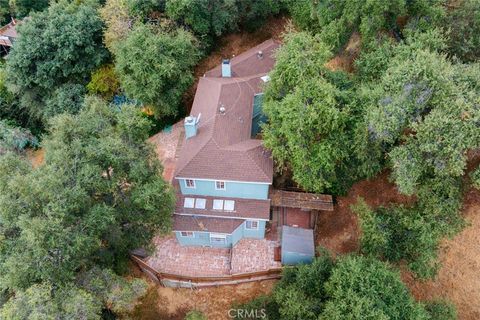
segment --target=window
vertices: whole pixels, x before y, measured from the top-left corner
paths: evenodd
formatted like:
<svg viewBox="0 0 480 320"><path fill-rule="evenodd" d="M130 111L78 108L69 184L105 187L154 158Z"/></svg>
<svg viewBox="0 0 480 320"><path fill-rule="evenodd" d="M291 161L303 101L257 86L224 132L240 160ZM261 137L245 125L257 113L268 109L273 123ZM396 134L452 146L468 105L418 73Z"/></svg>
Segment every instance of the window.
<svg viewBox="0 0 480 320"><path fill-rule="evenodd" d="M206 205L206 199L200 198L196 198L195 203L195 208L198 209L205 209Z"/></svg>
<svg viewBox="0 0 480 320"><path fill-rule="evenodd" d="M182 237L194 237L194 233L190 231L182 231L181 234Z"/></svg>
<svg viewBox="0 0 480 320"><path fill-rule="evenodd" d="M215 181L215 189L218 190L223 190L227 189L225 187L225 181Z"/></svg>
<svg viewBox="0 0 480 320"><path fill-rule="evenodd" d="M225 244L226 242L226 235L222 234L216 234L212 233L211 235L210 233L210 243L215 244Z"/></svg>
<svg viewBox="0 0 480 320"><path fill-rule="evenodd" d="M247 220L246 223L246 229L256 229L254 230L258 229L258 221L254 220Z"/></svg>
<svg viewBox="0 0 480 320"><path fill-rule="evenodd" d="M213 210L223 210L223 205L224 201L222 200L214 199L213 202Z"/></svg>
<svg viewBox="0 0 480 320"><path fill-rule="evenodd" d="M195 185L195 180L189 179L185 179L185 184L187 188L193 188L197 187Z"/></svg>
<svg viewBox="0 0 480 320"><path fill-rule="evenodd" d="M234 211L235 203L235 201L231 200L225 200L224 203L224 210L227 211Z"/></svg>
<svg viewBox="0 0 480 320"><path fill-rule="evenodd" d="M194 198L185 198L184 201L184 208L194 208L194 204L195 200Z"/></svg>

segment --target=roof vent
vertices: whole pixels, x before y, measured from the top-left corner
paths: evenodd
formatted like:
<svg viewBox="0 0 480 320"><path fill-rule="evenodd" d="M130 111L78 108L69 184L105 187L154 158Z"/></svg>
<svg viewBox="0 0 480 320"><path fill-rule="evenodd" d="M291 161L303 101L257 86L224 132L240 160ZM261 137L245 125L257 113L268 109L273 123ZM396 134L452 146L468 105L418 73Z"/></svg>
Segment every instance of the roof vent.
<svg viewBox="0 0 480 320"><path fill-rule="evenodd" d="M219 113L223 115L226 113L226 109L224 105L222 103L219 108Z"/></svg>
<svg viewBox="0 0 480 320"><path fill-rule="evenodd" d="M258 51L257 54L257 58L259 59L263 59L263 51Z"/></svg>

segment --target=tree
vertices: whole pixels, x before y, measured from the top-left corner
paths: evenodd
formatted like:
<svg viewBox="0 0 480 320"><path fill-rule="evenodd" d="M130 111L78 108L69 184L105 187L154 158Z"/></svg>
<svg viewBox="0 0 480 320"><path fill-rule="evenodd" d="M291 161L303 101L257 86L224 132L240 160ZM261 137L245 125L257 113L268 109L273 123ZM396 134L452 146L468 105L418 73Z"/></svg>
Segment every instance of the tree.
<svg viewBox="0 0 480 320"><path fill-rule="evenodd" d="M86 92L85 86L81 84L71 83L67 83L59 86L54 90L51 96L45 103L44 116L49 119L58 114L68 112L66 113L76 114L82 108Z"/></svg>
<svg viewBox="0 0 480 320"><path fill-rule="evenodd" d="M13 92L21 97L21 103L30 113L32 117L43 118L46 122L45 107L46 101L51 98L57 88L66 83L85 85L89 79L91 72L101 64L107 55L102 43L102 32L103 24L97 14L96 8L86 4L77 4L73 2L60 1L51 5L46 11L34 14L17 28L20 34L9 56L7 63L7 85Z"/></svg>
<svg viewBox="0 0 480 320"><path fill-rule="evenodd" d="M446 25L450 28L449 37L449 47L448 49L449 53L456 56L464 62L472 62L480 58L480 40L478 36L480 32L480 0L465 0L460 2L459 7L453 10L446 18Z"/></svg>
<svg viewBox="0 0 480 320"><path fill-rule="evenodd" d="M268 319L274 320L319 319L414 319L434 320L436 315L448 315L452 309L444 309L440 306L426 309L421 303L417 303L401 280L399 272L392 269L389 265L374 258L352 255L338 257L335 261L324 252L310 264L284 270L283 277L275 287L271 295L266 297L261 297L240 307L249 310L264 310Z"/></svg>
<svg viewBox="0 0 480 320"><path fill-rule="evenodd" d="M18 18L23 18L29 15L30 13L35 12L41 11L47 8L49 4L49 0L12 0L9 2L13 5L13 10Z"/></svg>
<svg viewBox="0 0 480 320"><path fill-rule="evenodd" d="M32 135L28 129L25 129L11 125L8 121L4 120L0 120L0 156L10 151L17 152L17 153L22 151L28 146L34 147L38 146L38 141L36 137Z"/></svg>
<svg viewBox="0 0 480 320"><path fill-rule="evenodd" d="M120 112L113 111L101 100L89 98L84 109L77 115L62 114L52 121L49 133L42 143L45 153L45 164L34 170L23 160L8 154L0 158L0 236L2 240L0 248L0 288L15 290L25 289L37 282L50 282L59 286L74 281L79 270L91 268L97 266L121 270L128 260L129 250L149 244L154 233L169 230L174 199L170 188L161 176L161 167L152 148L145 144L150 123L140 115L140 110L125 105Z"/></svg>
<svg viewBox="0 0 480 320"><path fill-rule="evenodd" d="M92 73L91 80L87 86L89 93L93 94L97 94L107 100L111 100L115 94L120 90L120 84L117 75L115 74L114 65L110 64L101 67Z"/></svg>
<svg viewBox="0 0 480 320"><path fill-rule="evenodd" d="M239 14L237 8L235 0L166 0L166 12L167 16L178 23L189 27L193 32L202 42L206 42L208 47L215 38L229 31L235 30L237 27Z"/></svg>
<svg viewBox="0 0 480 320"><path fill-rule="evenodd" d="M188 312L185 318L185 320L205 320L207 319L201 312L193 310L193 311Z"/></svg>
<svg viewBox="0 0 480 320"><path fill-rule="evenodd" d="M268 17L279 13L282 7L281 0L264 0L260 1L250 0L239 0L237 4L239 16L239 24L248 30L253 30L259 27L265 23Z"/></svg>
<svg viewBox="0 0 480 320"><path fill-rule="evenodd" d="M405 285L401 281L399 272L394 271L387 265L379 260L357 256L348 256L339 260L332 272L331 276L325 284L326 292L330 298L326 303L320 319L423 319L430 319L427 312L421 304L415 302Z"/></svg>
<svg viewBox="0 0 480 320"><path fill-rule="evenodd" d="M271 150L279 170L290 168L293 172L293 179L306 190L317 192L328 192L340 193L345 191L355 176L350 165L350 134L348 128L353 120L352 115L347 105L348 90L342 88L349 81L342 74L329 71L324 66L330 55L329 48L313 36L303 32L288 35L284 45L277 54L277 62L271 74L271 79L265 93L266 97L263 109L269 121L263 128L264 145Z"/></svg>
<svg viewBox="0 0 480 320"><path fill-rule="evenodd" d="M181 29L176 30L172 32L158 31L147 25L140 24L136 26L128 36L126 40L118 44L116 51L116 60L115 69L119 77L122 87L129 98L135 99L152 108L157 118L164 116L177 114L182 95L193 82L192 69L199 57L195 40L191 34Z"/></svg>
<svg viewBox="0 0 480 320"><path fill-rule="evenodd" d="M101 16L106 26L104 33L104 41L106 46L113 55L115 52L115 48L118 42L125 40L130 31L134 21L133 17L131 17L127 2L127 0L106 0L106 3L99 10Z"/></svg>
<svg viewBox="0 0 480 320"><path fill-rule="evenodd" d="M0 24L3 25L4 25L10 22L11 18L11 9L10 5L9 0L0 0Z"/></svg>
<svg viewBox="0 0 480 320"><path fill-rule="evenodd" d="M51 284L36 284L24 291L17 294L6 303L0 310L0 318L7 320L48 319L79 319L90 320L101 319L101 305L97 299L92 295L84 290L71 286L59 289Z"/></svg>

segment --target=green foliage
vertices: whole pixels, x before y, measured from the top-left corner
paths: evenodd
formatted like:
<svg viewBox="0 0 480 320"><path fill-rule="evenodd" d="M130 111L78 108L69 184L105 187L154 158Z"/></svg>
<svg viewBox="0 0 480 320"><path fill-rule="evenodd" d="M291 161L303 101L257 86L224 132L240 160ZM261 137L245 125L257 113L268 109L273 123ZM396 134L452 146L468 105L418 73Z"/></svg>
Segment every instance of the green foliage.
<svg viewBox="0 0 480 320"><path fill-rule="evenodd" d="M92 73L91 81L88 83L87 88L90 93L99 95L107 100L111 100L115 94L120 90L120 84L117 75L115 74L114 65L110 64L101 67Z"/></svg>
<svg viewBox="0 0 480 320"><path fill-rule="evenodd" d="M97 265L119 269L127 262L129 250L148 244L154 233L169 230L174 199L170 188L161 176L161 167L152 148L145 144L150 123L140 115L140 111L127 105L118 113L112 112L106 104L96 99L87 99L85 108L76 116L65 114L57 117L52 121L49 135L44 140L45 164L34 170L11 155L0 158L0 219L1 223L0 270L0 288L25 289L34 282L49 281L58 285L72 281L80 269Z"/></svg>
<svg viewBox="0 0 480 320"><path fill-rule="evenodd" d="M480 32L480 0L465 0L460 2L459 8L453 10L447 17L445 22L450 29L449 35L448 52L465 62L470 62L478 60L480 57L480 37L478 36Z"/></svg>
<svg viewBox="0 0 480 320"><path fill-rule="evenodd" d="M285 6L293 21L295 25L302 30L313 31L318 31L319 27L318 22L315 15L313 12L312 0L283 0Z"/></svg>
<svg viewBox="0 0 480 320"><path fill-rule="evenodd" d="M349 79L342 72L331 72L324 67L331 54L327 47L315 37L306 32L287 34L285 44L277 54L277 62L271 74L271 79L266 90L266 97L263 108L269 120L262 130L265 146L271 150L279 170L291 168L293 172L293 179L304 189L321 193L327 191L337 193L344 192L356 175L355 168L350 162L351 146L350 138L352 134L349 128L355 120L351 111L346 103L349 99Z"/></svg>
<svg viewBox="0 0 480 320"><path fill-rule="evenodd" d="M18 293L3 306L0 310L0 318L7 320L48 319L101 319L101 305L94 296L82 289L71 286L58 289L54 285L45 283L34 285L26 290Z"/></svg>
<svg viewBox="0 0 480 320"><path fill-rule="evenodd" d="M133 16L143 19L147 18L151 13L155 11L162 12L165 10L165 0L125 0L130 14Z"/></svg>
<svg viewBox="0 0 480 320"><path fill-rule="evenodd" d="M11 9L10 5L9 0L0 0L0 24L3 25L4 25L10 22L11 20Z"/></svg>
<svg viewBox="0 0 480 320"><path fill-rule="evenodd" d="M166 12L167 16L181 25L188 26L193 32L202 42L206 42L208 46L213 39L225 33L236 29L238 23L239 15L235 0L166 0Z"/></svg>
<svg viewBox="0 0 480 320"><path fill-rule="evenodd" d="M330 278L325 284L326 292L330 298L326 303L323 311L319 319L417 319L429 319L428 315L421 304L416 303L401 280L398 272L393 271L385 264L379 260L357 256L348 256L339 260L333 270Z"/></svg>
<svg viewBox="0 0 480 320"><path fill-rule="evenodd" d="M433 302L428 302L425 307L430 316L430 319L435 320L456 320L457 318L457 313L455 307L452 303L444 301L431 301Z"/></svg>
<svg viewBox="0 0 480 320"><path fill-rule="evenodd" d="M58 114L65 113L75 114L79 112L83 104L86 92L84 85L72 83L68 83L59 86L52 94L52 95L46 102L44 113L45 118L51 118Z"/></svg>
<svg viewBox="0 0 480 320"><path fill-rule="evenodd" d="M49 0L10 0L10 3L12 7L13 11L18 18L23 18L29 15L30 13L35 12L42 11L47 8L49 4Z"/></svg>
<svg viewBox="0 0 480 320"><path fill-rule="evenodd" d="M480 167L477 167L471 174L471 178L473 186L477 189L480 190Z"/></svg>
<svg viewBox="0 0 480 320"><path fill-rule="evenodd" d="M38 146L38 141L36 137L32 135L29 130L14 126L10 124L5 120L0 120L0 155L1 155L9 151L20 152L28 146L34 147Z"/></svg>
<svg viewBox="0 0 480 320"><path fill-rule="evenodd" d="M34 14L17 28L21 36L17 40L7 62L7 84L12 91L21 97L22 106L28 110L33 117L47 119L45 112L46 101L51 98L58 87L67 83L84 85L88 82L91 72L99 66L106 57L106 52L102 44L102 33L103 25L94 7L84 4L69 3L64 0L51 5L46 11Z"/></svg>
<svg viewBox="0 0 480 320"><path fill-rule="evenodd" d="M251 31L261 26L266 20L269 16L278 14L282 7L281 0L263 0L259 1L255 0L237 0L238 11L240 20L239 22L240 26L244 27L246 30Z"/></svg>
<svg viewBox="0 0 480 320"><path fill-rule="evenodd" d="M201 313L202 312L197 311L193 310L195 311L191 311L186 314L185 320L205 320L207 319L206 316Z"/></svg>
<svg viewBox="0 0 480 320"><path fill-rule="evenodd" d="M102 301L103 305L107 306L112 311L116 313L124 313L133 311L137 300L145 294L147 290L147 283L141 279L134 279L129 281L117 275L110 270L106 269L93 268L93 269L84 274L80 275L78 282L79 286L91 293L98 301Z"/></svg>
<svg viewBox="0 0 480 320"><path fill-rule="evenodd" d="M362 200L354 206L354 211L359 215L362 232L361 247L364 253L388 260L394 262L398 262L404 260L408 262L410 267L419 277L424 278L431 277L435 274L437 266L435 261L437 257L437 248L441 235L435 227L435 222L432 216L424 214L418 207L409 208L400 206L393 206L386 208L380 207L374 211L369 208Z"/></svg>
<svg viewBox="0 0 480 320"><path fill-rule="evenodd" d="M422 304L415 302L407 288L401 280L399 272L395 271L387 264L371 257L353 256L341 256L334 262L324 251L311 265L304 265L289 269L285 269L283 277L274 289L270 296L261 297L239 307L248 310L263 310L267 315L266 319L276 320L317 319L390 319L433 320L435 315L446 314L455 309L443 309L438 307L426 309ZM436 308L438 311L431 311Z"/></svg>
<svg viewBox="0 0 480 320"><path fill-rule="evenodd" d="M152 108L157 117L177 114L180 102L183 94L193 82L192 69L200 56L196 46L195 40L191 34L181 29L177 29L173 32L156 31L146 25L137 25L129 35L126 40L118 44L116 51L116 63L115 68L123 88L129 98L135 99Z"/></svg>

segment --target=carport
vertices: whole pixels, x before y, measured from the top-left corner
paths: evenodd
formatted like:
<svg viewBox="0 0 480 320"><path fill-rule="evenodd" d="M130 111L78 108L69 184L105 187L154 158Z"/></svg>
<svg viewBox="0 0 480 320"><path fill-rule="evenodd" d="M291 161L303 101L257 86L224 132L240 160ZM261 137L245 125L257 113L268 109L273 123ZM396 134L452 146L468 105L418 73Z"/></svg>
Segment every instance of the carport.
<svg viewBox="0 0 480 320"><path fill-rule="evenodd" d="M313 229L296 228L287 226L282 226L282 233L281 258L282 264L287 265L306 264L312 262L315 255Z"/></svg>

